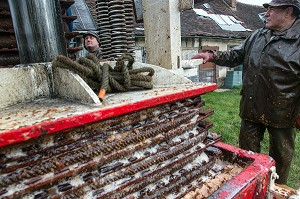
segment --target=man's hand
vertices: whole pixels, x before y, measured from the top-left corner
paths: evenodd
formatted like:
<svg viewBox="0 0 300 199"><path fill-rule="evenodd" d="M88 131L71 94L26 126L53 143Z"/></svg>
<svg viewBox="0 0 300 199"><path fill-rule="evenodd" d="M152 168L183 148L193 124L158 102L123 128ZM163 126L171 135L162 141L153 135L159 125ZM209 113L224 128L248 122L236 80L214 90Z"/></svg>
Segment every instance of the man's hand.
<svg viewBox="0 0 300 199"><path fill-rule="evenodd" d="M199 53L192 57L192 59L203 59L203 63L205 63L213 60L213 54L208 52L204 53Z"/></svg>

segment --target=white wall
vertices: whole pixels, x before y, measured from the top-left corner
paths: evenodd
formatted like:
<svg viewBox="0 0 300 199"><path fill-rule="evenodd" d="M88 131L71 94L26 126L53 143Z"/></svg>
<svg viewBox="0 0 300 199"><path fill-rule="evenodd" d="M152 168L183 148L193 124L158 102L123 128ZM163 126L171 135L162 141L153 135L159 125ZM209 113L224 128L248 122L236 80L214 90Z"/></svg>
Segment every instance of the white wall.
<svg viewBox="0 0 300 199"><path fill-rule="evenodd" d="M206 38L208 39L201 39L201 46L219 46L219 50L223 51L228 49L229 46L237 45L241 44L243 40L241 39L234 39L236 40L230 39L212 39Z"/></svg>

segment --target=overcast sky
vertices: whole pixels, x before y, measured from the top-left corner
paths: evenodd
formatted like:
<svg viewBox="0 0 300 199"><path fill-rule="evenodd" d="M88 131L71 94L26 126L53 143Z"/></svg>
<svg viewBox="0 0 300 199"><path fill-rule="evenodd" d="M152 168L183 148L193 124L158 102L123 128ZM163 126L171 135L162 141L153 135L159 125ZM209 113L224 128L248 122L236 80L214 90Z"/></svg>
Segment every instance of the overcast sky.
<svg viewBox="0 0 300 199"><path fill-rule="evenodd" d="M268 3L272 1L270 0L236 0L243 3L255 5L260 5L261 7L263 3Z"/></svg>

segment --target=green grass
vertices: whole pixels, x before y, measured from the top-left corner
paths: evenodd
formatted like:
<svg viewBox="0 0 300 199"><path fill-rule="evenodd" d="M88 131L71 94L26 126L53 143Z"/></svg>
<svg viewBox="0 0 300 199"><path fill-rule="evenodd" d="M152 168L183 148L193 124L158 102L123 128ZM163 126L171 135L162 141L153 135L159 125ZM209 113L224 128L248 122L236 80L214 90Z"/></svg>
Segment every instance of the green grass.
<svg viewBox="0 0 300 199"><path fill-rule="evenodd" d="M213 125L212 131L218 134L222 135L222 142L235 146L238 146L238 138L240 123L239 111L240 93L240 88L235 88L228 91L222 92L215 92L207 93L202 97L205 104L205 108L214 110L214 114L207 119L212 121L214 126ZM298 131L296 138L296 149L295 154L290 171L288 182L288 186L289 186L295 189L298 189L300 185L300 136ZM268 154L268 134L266 131L265 137L262 143L262 153Z"/></svg>

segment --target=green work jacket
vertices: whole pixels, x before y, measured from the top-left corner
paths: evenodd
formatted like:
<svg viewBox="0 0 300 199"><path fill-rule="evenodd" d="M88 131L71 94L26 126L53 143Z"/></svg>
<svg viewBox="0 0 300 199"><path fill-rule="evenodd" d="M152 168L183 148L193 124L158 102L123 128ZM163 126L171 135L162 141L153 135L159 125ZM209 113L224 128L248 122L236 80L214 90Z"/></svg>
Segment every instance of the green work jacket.
<svg viewBox="0 0 300 199"><path fill-rule="evenodd" d="M252 34L239 46L229 51L224 52L218 51L214 52L214 62L219 65L233 67L243 63L243 77L240 106L240 118L247 120L278 128L290 128L294 126L295 119L300 113L300 34L300 18L282 35L273 35L272 31L264 28L256 31Z"/></svg>

